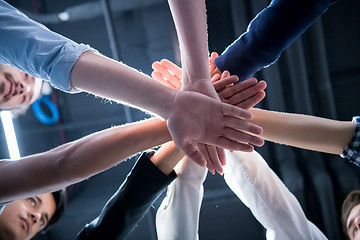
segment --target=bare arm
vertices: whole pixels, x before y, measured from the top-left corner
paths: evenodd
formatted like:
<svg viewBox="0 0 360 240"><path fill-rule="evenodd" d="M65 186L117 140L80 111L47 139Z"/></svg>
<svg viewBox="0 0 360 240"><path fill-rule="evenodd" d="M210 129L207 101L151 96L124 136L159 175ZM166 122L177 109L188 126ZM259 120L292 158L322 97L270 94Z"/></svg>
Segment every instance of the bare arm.
<svg viewBox="0 0 360 240"><path fill-rule="evenodd" d="M236 90L240 94L235 98L228 98L227 100L233 105L235 105L245 109L248 109L252 107L262 100L265 96L263 90L267 86L262 83L258 84L255 78L244 81L238 84ZM172 171L179 161L185 155L177 148L173 142L168 142L161 147L155 154L151 159L151 160L161 171L167 175ZM221 76L218 75L212 78L214 88L217 92L220 98L225 100L230 94L231 96L231 91L226 90L226 86L237 81L226 73ZM168 82L160 75L158 75L157 80L167 86L173 88L175 87ZM173 79L169 78L170 81L179 88L181 84L179 79ZM171 70L175 71L179 70L178 68L174 68ZM162 71L163 75L167 73L167 71ZM154 73L161 73L158 71L154 71ZM156 68L161 67L161 65L156 67ZM189 161L189 159L185 159L187 160L182 161Z"/></svg>
<svg viewBox="0 0 360 240"><path fill-rule="evenodd" d="M312 116L296 114L276 112L253 108L250 110L254 116L251 122L258 124L263 127L263 132L262 136L266 140L279 143L306 149L328 153L335 154L341 154L346 145L351 141L355 128L355 123L350 121L339 121Z"/></svg>
<svg viewBox="0 0 360 240"><path fill-rule="evenodd" d="M250 121L262 127L264 131L261 136L266 140L274 142L311 150L334 154L341 154L343 150L351 141L355 128L355 123L350 121L337 121L313 116L298 114L284 113L253 108L249 111L254 115ZM156 62L152 65L155 70L152 74L153 78L165 85L170 86L181 86L181 69L166 59L160 62ZM239 99L243 99L242 95L246 92L242 90L245 88L240 83L233 85L229 84L219 88L222 92L217 91L221 99L226 99L228 103L236 106L241 106L247 108L254 106L243 101L238 105ZM216 66L212 63L217 56L215 52L210 59L210 70L214 70ZM262 89L260 87L258 97L265 97L260 95ZM246 82L250 81L251 79L246 80Z"/></svg>
<svg viewBox="0 0 360 240"><path fill-rule="evenodd" d="M90 92L94 94L135 105L139 107L158 114L167 120L169 130L172 137L177 146L187 155L198 164L205 165L205 159L195 146L198 143L203 143L210 144L232 150L252 150L251 144L258 144L251 141L247 141L243 134L238 134L243 130L247 130L258 134L261 129L251 124L245 124L245 120L238 118L234 118L234 116L241 116L246 119L251 117L250 113L242 109L236 108L228 104L222 103L197 92L187 91L176 91L165 87L151 80L151 78L120 63L91 52L87 52L82 54L75 64L71 74L71 79L72 87ZM244 142L249 144L242 144Z"/></svg>
<svg viewBox="0 0 360 240"><path fill-rule="evenodd" d="M68 143L47 152L25 157L18 161L1 161L0 174L1 178L0 185L0 202L23 198L47 192L53 191L83 180L93 175L103 171L121 162L136 153L161 144L171 140L165 121L154 118L140 122L116 127L98 132L73 142Z"/></svg>
<svg viewBox="0 0 360 240"><path fill-rule="evenodd" d="M152 81L150 77L126 65L101 55L89 51L84 53L79 57L74 66L71 73L71 84L73 88L89 92L102 97L135 106L157 114L165 119L167 119L172 107L176 93L170 89L168 89Z"/></svg>
<svg viewBox="0 0 360 240"><path fill-rule="evenodd" d="M181 89L185 91L194 91L202 93L219 101L219 98L211 85L210 76L208 69L208 53L207 34L206 11L205 0L168 0L175 24L178 35L183 73L183 84ZM208 169L213 172L217 171L222 175L222 166L225 162L225 154L223 149L210 145L206 145L203 143L197 143L196 147L194 146L192 152L196 149L204 156Z"/></svg>
<svg viewBox="0 0 360 240"><path fill-rule="evenodd" d="M206 21L206 11L205 0L168 0L175 24L177 30L180 47L180 51L183 71L183 89L195 83L200 80L205 80L204 83L211 87L208 60L207 26ZM213 95L216 96L215 91Z"/></svg>
<svg viewBox="0 0 360 240"><path fill-rule="evenodd" d="M158 168L160 170L165 174L168 175L171 173L176 165L184 156L183 152L182 152L177 148L176 147L173 141L172 141L165 144L152 156L151 160Z"/></svg>

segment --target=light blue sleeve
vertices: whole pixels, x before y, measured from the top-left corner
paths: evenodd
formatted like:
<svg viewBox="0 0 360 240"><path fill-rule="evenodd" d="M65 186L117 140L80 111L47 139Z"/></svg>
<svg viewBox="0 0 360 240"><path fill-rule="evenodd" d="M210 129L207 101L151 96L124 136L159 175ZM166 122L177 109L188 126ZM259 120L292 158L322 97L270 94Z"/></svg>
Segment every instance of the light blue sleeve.
<svg viewBox="0 0 360 240"><path fill-rule="evenodd" d="M87 45L77 43L61 35L51 31L43 25L31 20L15 8L5 2L0 0L0 63L12 65L33 76L50 81L51 85L56 88L68 92L77 92L70 85L70 75L72 67L78 58L83 52L90 51L96 52L96 50Z"/></svg>
<svg viewBox="0 0 360 240"><path fill-rule="evenodd" d="M1 203L0 204L0 215L5 207L5 204Z"/></svg>

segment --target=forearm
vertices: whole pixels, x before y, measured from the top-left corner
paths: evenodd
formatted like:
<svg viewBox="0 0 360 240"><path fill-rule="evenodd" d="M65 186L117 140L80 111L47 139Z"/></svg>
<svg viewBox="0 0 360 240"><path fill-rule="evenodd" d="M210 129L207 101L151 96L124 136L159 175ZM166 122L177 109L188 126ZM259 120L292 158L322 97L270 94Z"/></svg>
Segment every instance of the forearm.
<svg viewBox="0 0 360 240"><path fill-rule="evenodd" d="M208 60L207 28L205 0L168 0L175 24L178 35L182 64L184 85L192 84L198 79L210 79Z"/></svg>
<svg viewBox="0 0 360 240"><path fill-rule="evenodd" d="M82 54L76 62L71 73L71 84L73 88L86 91L105 98L126 103L146 110L156 114L166 119L173 105L173 101L177 91L168 88L154 81L148 76L123 64L98 54L90 52L87 52Z"/></svg>
<svg viewBox="0 0 360 240"><path fill-rule="evenodd" d="M64 145L44 153L25 157L20 161L9 162L3 163L0 169L0 175L2 179L0 183L2 190L0 194L0 202L21 198L46 192L53 191L83 180L93 175L103 171L117 164L136 153L161 144L171 140L165 121L154 118L140 122L112 128L90 135L81 139ZM19 182L23 184L15 184Z"/></svg>
<svg viewBox="0 0 360 240"><path fill-rule="evenodd" d="M257 124L263 128L263 132L262 136L265 140L297 147L317 151L334 154L341 154L346 145L351 141L355 128L355 123L353 122L331 120L313 116L277 112L258 109L254 108L250 110L254 116L250 121Z"/></svg>
<svg viewBox="0 0 360 240"><path fill-rule="evenodd" d="M172 141L165 144L151 157L151 161L156 165L158 169L164 173L165 175L169 175L180 160L184 157L184 153L175 146L174 141L173 143Z"/></svg>

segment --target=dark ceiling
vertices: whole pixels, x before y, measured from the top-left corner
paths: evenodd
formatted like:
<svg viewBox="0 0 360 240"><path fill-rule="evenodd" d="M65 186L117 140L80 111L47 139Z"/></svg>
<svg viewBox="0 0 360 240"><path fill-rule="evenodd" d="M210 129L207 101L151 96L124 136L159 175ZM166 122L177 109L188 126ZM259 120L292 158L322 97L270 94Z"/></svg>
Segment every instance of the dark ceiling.
<svg viewBox="0 0 360 240"><path fill-rule="evenodd" d="M267 109L310 114L342 120L349 120L360 112L360 106L357 102L358 90L360 86L360 37L359 18L360 0L343 0L333 6L294 44L282 56L277 63L257 74L257 78L268 80L267 98L260 106ZM110 1L110 8L115 30L115 44L111 45L100 1L72 0L55 1L47 0L15 0L7 2L26 12L29 16L42 22L51 29L76 41L89 44L105 55L115 58L147 74L151 74L151 62L165 58L179 63L179 57L176 35L166 0L132 0ZM297 196L307 215L330 239L342 239L341 230L339 226L339 210L343 199L350 190L360 186L359 170L336 156L331 156L267 143L259 151L292 192ZM55 125L45 125L39 122L31 110L14 121L21 154L23 156L48 150L66 142L74 140L99 130L148 117L145 113L83 93L73 95L53 90L51 97L58 107L60 114L60 120ZM205 185L205 194L200 221L200 239L265 239L265 232L248 210L227 187L221 176L208 175ZM38 239L73 239L82 226L97 215L106 201L122 182L134 163L133 158L108 171L81 183L69 187L70 198L67 211L63 219L48 233ZM245 31L248 23L270 1L262 0L207 0L210 51L216 51L220 53L240 34ZM154 215L161 198L146 216L129 239L156 239L154 224ZM0 158L8 158L6 143L2 140L0 147ZM69 20L61 23L56 16L65 11L69 12ZM0 129L1 139L5 138L2 129ZM326 83L330 83L330 88L325 88Z"/></svg>

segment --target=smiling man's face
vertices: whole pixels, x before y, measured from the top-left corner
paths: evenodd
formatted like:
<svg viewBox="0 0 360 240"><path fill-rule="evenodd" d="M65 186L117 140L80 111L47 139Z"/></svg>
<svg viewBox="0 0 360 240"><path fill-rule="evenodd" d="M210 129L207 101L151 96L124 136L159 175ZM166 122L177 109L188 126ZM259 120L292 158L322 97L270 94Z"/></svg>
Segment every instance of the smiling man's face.
<svg viewBox="0 0 360 240"><path fill-rule="evenodd" d="M10 109L21 106L30 104L39 96L40 90L37 86L41 86L37 82L42 80L36 79L32 76L25 73L16 68L9 65L0 64L0 109Z"/></svg>
<svg viewBox="0 0 360 240"><path fill-rule="evenodd" d="M18 200L7 204L3 211L0 215L0 239L5 240L28 240L35 236L38 232L42 230L46 227L48 223L55 213L56 205L53 195L50 193L40 195L21 200Z"/></svg>

